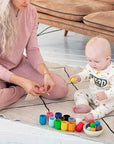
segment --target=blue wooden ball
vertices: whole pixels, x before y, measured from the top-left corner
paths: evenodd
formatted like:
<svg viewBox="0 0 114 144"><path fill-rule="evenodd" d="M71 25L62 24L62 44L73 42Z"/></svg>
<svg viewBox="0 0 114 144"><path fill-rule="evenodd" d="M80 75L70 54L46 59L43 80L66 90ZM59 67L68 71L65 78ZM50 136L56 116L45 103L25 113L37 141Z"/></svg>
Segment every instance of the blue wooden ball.
<svg viewBox="0 0 114 144"><path fill-rule="evenodd" d="M100 121L97 121L95 122L96 126L100 125Z"/></svg>

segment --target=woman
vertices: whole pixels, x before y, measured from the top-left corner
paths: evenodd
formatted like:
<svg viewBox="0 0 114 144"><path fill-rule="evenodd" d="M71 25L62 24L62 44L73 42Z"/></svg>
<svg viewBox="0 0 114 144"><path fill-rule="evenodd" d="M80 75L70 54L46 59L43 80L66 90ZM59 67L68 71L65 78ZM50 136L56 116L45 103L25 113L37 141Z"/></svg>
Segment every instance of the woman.
<svg viewBox="0 0 114 144"><path fill-rule="evenodd" d="M37 42L37 13L35 8L30 4L31 0L0 0L0 110L15 102L27 92L28 93L33 95L34 96L40 96L41 92L37 89L44 85L44 89L45 93L42 93L43 98L44 97L50 99L56 99L65 97L67 93L68 89L68 87L66 83L61 77L56 74L52 73L49 72L44 63L39 50ZM27 56L25 57L23 56L23 52L26 47L26 52ZM50 95L45 94L48 92Z"/></svg>

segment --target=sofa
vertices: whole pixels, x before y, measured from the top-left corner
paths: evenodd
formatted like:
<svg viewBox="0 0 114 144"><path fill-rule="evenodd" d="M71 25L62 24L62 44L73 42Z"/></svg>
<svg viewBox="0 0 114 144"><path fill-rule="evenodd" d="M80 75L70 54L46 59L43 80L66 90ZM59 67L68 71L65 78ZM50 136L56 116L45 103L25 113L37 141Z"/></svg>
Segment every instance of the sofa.
<svg viewBox="0 0 114 144"><path fill-rule="evenodd" d="M39 23L41 23L54 27L58 28L63 29L67 32L65 34L66 36L68 31L72 31L78 33L79 33L93 37L98 35L103 37L107 39L111 42L114 42L114 0L55 0L57 1L51 0L32 0L32 6L33 4L36 8L38 13L38 19Z"/></svg>

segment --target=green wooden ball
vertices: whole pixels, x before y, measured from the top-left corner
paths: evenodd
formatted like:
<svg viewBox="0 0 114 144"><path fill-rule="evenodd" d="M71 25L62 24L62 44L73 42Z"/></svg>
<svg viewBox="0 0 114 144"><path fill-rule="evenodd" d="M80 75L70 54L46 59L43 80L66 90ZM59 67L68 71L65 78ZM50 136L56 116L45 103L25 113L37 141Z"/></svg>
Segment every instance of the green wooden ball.
<svg viewBox="0 0 114 144"><path fill-rule="evenodd" d="M96 126L96 124L95 123L91 123L90 126L91 128Z"/></svg>

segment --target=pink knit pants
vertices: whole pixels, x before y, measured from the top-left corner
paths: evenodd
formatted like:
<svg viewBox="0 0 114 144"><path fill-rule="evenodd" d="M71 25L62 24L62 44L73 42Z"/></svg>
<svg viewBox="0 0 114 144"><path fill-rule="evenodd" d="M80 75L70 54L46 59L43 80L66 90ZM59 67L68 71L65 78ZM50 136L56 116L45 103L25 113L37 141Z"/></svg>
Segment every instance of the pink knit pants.
<svg viewBox="0 0 114 144"><path fill-rule="evenodd" d="M8 88L6 88L6 83L2 81L0 81L0 110L15 102L21 97L25 94L27 93L25 91L22 87L18 86L11 86ZM15 68L11 71L14 73L25 78L32 80L32 81L37 82L41 85L43 85L43 76L34 69L28 61L27 59L24 59L19 66ZM51 74L53 78L56 83L56 87L51 91L53 92L50 92L50 95L44 94L42 94L42 96L48 99L57 99L65 97L68 91L68 86L64 79L58 75L54 73L51 73Z"/></svg>

